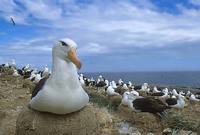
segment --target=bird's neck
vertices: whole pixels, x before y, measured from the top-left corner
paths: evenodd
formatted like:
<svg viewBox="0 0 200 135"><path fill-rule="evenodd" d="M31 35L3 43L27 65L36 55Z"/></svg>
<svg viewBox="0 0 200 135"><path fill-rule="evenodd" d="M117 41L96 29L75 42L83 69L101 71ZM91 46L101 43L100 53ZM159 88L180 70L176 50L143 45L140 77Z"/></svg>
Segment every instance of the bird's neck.
<svg viewBox="0 0 200 135"><path fill-rule="evenodd" d="M67 69L67 62L64 60L58 57L53 57L53 61L51 62L53 62L52 69L52 75L58 74L62 76L63 76L63 73L64 75Z"/></svg>

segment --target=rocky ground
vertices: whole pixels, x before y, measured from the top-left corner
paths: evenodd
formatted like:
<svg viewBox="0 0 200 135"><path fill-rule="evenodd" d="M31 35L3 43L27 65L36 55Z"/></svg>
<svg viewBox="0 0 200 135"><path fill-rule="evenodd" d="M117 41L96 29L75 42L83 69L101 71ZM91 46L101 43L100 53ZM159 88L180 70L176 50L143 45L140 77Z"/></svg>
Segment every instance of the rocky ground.
<svg viewBox="0 0 200 135"><path fill-rule="evenodd" d="M159 135L163 134L163 131L169 132L179 135L189 134L193 135L197 134L198 126L200 122L200 103L192 106L187 102L188 105L183 110L179 111L172 109L168 111L168 116L165 120L161 120L154 116L148 113L136 113L132 112L126 107L121 106L117 107L109 106L110 102L106 95L102 92L97 92L94 88L90 87L85 87L86 91L89 93L90 97L91 103L94 107L102 109L108 111L112 117L112 121L113 125L111 131L105 131L105 134L133 134L138 135L142 134L147 135L153 134L155 135ZM6 73L1 73L0 76L0 135L14 135L15 133L16 121L17 117L20 112L27 104L30 99L30 94L34 86L32 82L28 80L24 80L23 78L19 77L14 77ZM104 130L110 130L108 128Z"/></svg>

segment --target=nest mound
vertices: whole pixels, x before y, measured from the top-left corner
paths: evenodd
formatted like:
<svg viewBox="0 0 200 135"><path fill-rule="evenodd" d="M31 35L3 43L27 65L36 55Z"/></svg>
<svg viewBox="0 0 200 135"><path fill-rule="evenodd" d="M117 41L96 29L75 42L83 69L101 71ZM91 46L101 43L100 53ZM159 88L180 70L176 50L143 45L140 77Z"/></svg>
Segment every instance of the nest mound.
<svg viewBox="0 0 200 135"><path fill-rule="evenodd" d="M83 135L98 135L102 134L103 129L104 129L109 126L110 126L112 121L109 115L101 112L90 105L85 106L82 110L72 113L64 115L59 115L48 113L40 112L32 110L25 108L19 115L17 119L16 126L16 135L46 135L44 134L53 135Z"/></svg>

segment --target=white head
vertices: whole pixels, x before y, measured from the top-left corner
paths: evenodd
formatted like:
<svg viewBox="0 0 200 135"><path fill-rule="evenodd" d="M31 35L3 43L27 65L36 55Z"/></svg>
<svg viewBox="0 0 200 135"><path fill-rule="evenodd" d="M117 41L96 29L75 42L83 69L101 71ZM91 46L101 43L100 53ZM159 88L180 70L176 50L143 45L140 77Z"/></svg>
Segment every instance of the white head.
<svg viewBox="0 0 200 135"><path fill-rule="evenodd" d="M132 82L130 81L127 83L130 85L132 85Z"/></svg>
<svg viewBox="0 0 200 135"><path fill-rule="evenodd" d="M123 98L127 98L125 97L129 98L128 97L130 93L130 92L127 91L123 93Z"/></svg>
<svg viewBox="0 0 200 135"><path fill-rule="evenodd" d="M148 83L144 83L142 86L143 91L144 90L148 88Z"/></svg>
<svg viewBox="0 0 200 135"><path fill-rule="evenodd" d="M119 84L123 83L122 79L120 78L118 81Z"/></svg>
<svg viewBox="0 0 200 135"><path fill-rule="evenodd" d="M125 89L129 89L128 88L126 84L123 84L123 88Z"/></svg>
<svg viewBox="0 0 200 135"><path fill-rule="evenodd" d="M106 85L108 86L109 85L109 81L107 80L105 80Z"/></svg>
<svg viewBox="0 0 200 135"><path fill-rule="evenodd" d="M177 89L173 89L172 91L173 95L177 96L178 94L176 90Z"/></svg>
<svg viewBox="0 0 200 135"><path fill-rule="evenodd" d="M180 99L183 99L183 101L185 97L183 95L182 96L180 92L177 96L179 100Z"/></svg>
<svg viewBox="0 0 200 135"><path fill-rule="evenodd" d="M91 77L91 81L95 81L93 77Z"/></svg>
<svg viewBox="0 0 200 135"><path fill-rule="evenodd" d="M44 70L48 71L49 70L47 66L47 64L44 68Z"/></svg>
<svg viewBox="0 0 200 135"><path fill-rule="evenodd" d="M168 88L164 88L162 91L162 92L167 93L169 92Z"/></svg>
<svg viewBox="0 0 200 135"><path fill-rule="evenodd" d="M112 84L116 84L115 81L112 81Z"/></svg>
<svg viewBox="0 0 200 135"><path fill-rule="evenodd" d="M53 56L55 56L61 59L66 60L67 56L67 52L73 47L73 48L77 48L77 44L72 40L68 38L63 38L65 39L62 39L54 45L53 50L52 48L53 54Z"/></svg>
<svg viewBox="0 0 200 135"><path fill-rule="evenodd" d="M182 91L180 91L181 96L182 95L184 95L186 94Z"/></svg>

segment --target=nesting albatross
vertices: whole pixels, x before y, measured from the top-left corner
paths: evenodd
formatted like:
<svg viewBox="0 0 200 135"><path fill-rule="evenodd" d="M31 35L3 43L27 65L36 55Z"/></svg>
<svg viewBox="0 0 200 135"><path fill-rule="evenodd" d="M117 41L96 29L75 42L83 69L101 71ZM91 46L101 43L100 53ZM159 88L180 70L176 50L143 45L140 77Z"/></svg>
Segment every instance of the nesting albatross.
<svg viewBox="0 0 200 135"><path fill-rule="evenodd" d="M89 98L87 94L83 89L78 79L77 68L75 64L77 63L72 59L71 54L74 54L73 57L76 59L78 59L76 55L75 55L75 50L77 47L77 45L73 40L66 38L55 44L52 50L53 63L52 70L52 74L47 78L49 79L44 79L40 80L43 82L37 84L41 86L36 86L33 93L32 98L29 104L30 107L36 110L45 112L49 112L59 114L65 114L77 111L84 107L89 101Z"/></svg>
<svg viewBox="0 0 200 135"><path fill-rule="evenodd" d="M133 111L138 112L148 112L154 114L156 114L162 118L162 117L166 115L166 114L165 110L170 108L167 106L159 100L152 97L140 97L135 95L131 98L133 98L132 105L130 107Z"/></svg>

